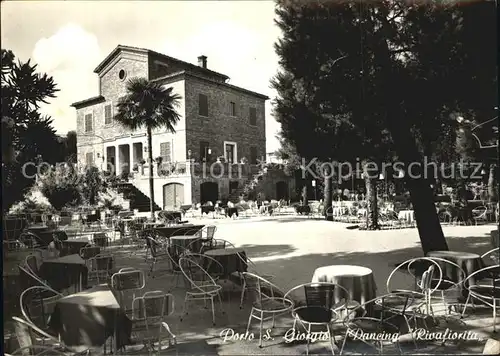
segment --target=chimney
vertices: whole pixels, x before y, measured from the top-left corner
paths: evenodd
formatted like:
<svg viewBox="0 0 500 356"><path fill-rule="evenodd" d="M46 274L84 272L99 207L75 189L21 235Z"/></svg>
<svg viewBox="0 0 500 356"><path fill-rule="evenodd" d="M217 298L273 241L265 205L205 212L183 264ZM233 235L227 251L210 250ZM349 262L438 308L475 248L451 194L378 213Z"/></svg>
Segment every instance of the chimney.
<svg viewBox="0 0 500 356"><path fill-rule="evenodd" d="M201 67L206 69L207 67L207 57L203 55L202 55L198 57L198 65Z"/></svg>

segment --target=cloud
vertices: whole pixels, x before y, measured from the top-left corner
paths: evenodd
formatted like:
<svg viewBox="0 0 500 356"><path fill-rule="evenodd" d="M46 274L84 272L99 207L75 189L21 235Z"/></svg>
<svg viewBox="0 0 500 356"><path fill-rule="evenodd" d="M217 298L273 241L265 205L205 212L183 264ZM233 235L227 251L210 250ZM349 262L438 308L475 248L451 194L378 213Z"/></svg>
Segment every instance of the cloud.
<svg viewBox="0 0 500 356"><path fill-rule="evenodd" d="M97 95L98 85L97 77L93 72L94 67L103 59L96 36L76 24L67 24L59 29L55 34L48 38L42 38L35 45L32 56L33 60L38 64L38 71L46 73L52 76L58 87L57 98L51 100L50 104L41 106L41 111L54 119L54 126L60 134L76 128L76 117L74 109L70 106L73 102Z"/></svg>

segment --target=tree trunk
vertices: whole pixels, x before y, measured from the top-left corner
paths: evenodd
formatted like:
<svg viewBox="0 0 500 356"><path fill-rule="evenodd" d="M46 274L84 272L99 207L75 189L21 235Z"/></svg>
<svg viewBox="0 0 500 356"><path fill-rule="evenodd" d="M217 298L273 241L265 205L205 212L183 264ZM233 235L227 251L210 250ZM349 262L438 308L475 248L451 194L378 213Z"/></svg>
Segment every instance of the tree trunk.
<svg viewBox="0 0 500 356"><path fill-rule="evenodd" d="M377 185L377 179L370 176L370 172L368 172L367 165L368 162L364 162L363 167L364 178L365 182L366 194L367 209L366 224L368 230L376 230L380 229L378 222L378 208Z"/></svg>
<svg viewBox="0 0 500 356"><path fill-rule="evenodd" d="M302 204L305 206L309 205L308 204L308 184L307 173L303 180L302 195Z"/></svg>
<svg viewBox="0 0 500 356"><path fill-rule="evenodd" d="M408 168L406 172L405 177L410 194L422 247L424 255L431 251L442 250L448 250L448 248L435 206L433 194L428 182L423 174L423 160L416 145L415 139L412 135L408 122L405 117L409 114L400 110L400 104L404 98L400 88L400 83L394 82L394 78L399 78L398 74L392 62L388 43L386 43L386 48L379 53L380 69L384 75L380 83L379 92L384 93L383 102L387 111L387 124L401 162L403 162L407 169L411 163L420 163L420 171L415 177L415 167L412 165L412 173L413 177L409 177ZM390 26L386 20L383 26Z"/></svg>
<svg viewBox="0 0 500 356"><path fill-rule="evenodd" d="M498 199L496 190L495 179L496 168L495 164L491 164L489 168L488 187L488 198L490 202L496 202Z"/></svg>
<svg viewBox="0 0 500 356"><path fill-rule="evenodd" d="M151 220L153 221L155 220L154 209L154 187L153 170L153 166L152 139L152 132L150 127L148 127L147 130L148 149L149 159L149 163L150 167L149 172L149 179L150 201L150 206Z"/></svg>
<svg viewBox="0 0 500 356"><path fill-rule="evenodd" d="M323 212L323 216L324 214L326 220L331 221L333 221L332 208L332 173L329 166L327 165L323 172L324 176L324 183Z"/></svg>

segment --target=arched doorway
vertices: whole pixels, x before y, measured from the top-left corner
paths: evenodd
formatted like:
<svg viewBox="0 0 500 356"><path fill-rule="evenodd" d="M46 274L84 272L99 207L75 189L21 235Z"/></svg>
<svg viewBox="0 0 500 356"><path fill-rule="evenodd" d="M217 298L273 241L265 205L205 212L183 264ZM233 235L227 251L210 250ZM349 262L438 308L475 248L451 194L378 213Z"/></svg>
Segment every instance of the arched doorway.
<svg viewBox="0 0 500 356"><path fill-rule="evenodd" d="M276 196L277 200L284 199L284 200L288 200L289 199L288 194L288 186L287 182L283 181L280 181L276 183Z"/></svg>
<svg viewBox="0 0 500 356"><path fill-rule="evenodd" d="M209 201L211 201L214 205L218 199L218 184L214 182L205 182L200 185L200 200L201 204L203 204Z"/></svg>
<svg viewBox="0 0 500 356"><path fill-rule="evenodd" d="M166 210L170 208L178 208L184 204L184 185L179 183L171 183L163 185L163 209Z"/></svg>

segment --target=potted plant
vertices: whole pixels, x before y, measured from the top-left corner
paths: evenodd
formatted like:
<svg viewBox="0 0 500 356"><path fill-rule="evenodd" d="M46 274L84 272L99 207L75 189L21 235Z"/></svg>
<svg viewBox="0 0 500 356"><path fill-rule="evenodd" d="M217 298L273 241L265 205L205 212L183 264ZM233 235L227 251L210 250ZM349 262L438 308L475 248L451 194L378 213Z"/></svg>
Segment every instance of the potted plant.
<svg viewBox="0 0 500 356"><path fill-rule="evenodd" d="M140 159L139 163L140 167L141 175L144 175L144 166L146 162L143 158L141 159Z"/></svg>

